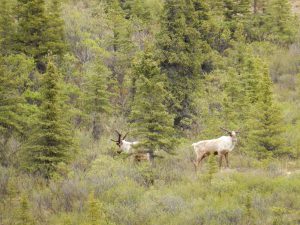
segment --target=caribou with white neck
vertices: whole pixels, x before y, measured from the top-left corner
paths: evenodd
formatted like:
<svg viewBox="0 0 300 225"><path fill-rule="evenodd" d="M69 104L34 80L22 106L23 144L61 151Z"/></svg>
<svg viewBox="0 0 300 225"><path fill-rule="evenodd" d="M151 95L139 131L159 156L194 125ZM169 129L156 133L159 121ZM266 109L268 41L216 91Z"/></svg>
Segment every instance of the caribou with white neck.
<svg viewBox="0 0 300 225"><path fill-rule="evenodd" d="M110 139L114 142L119 146L120 150L118 153L122 153L122 152L130 155L134 155L134 159L137 161L140 161L145 160L150 161L150 157L149 153L138 153L134 148L134 146L138 145L139 143L138 141L130 142L125 140L125 139L129 132L127 132L122 138L122 134L116 130L115 131L118 135L118 139L116 140Z"/></svg>
<svg viewBox="0 0 300 225"><path fill-rule="evenodd" d="M240 131L230 131L224 128L220 128L225 131L230 135L226 136L222 136L216 139L208 140L203 140L192 144L193 147L196 154L196 161L193 161L196 170L204 158L211 154L218 155L219 157L219 166L221 169L222 163L222 158L225 157L227 167L229 166L228 155L234 148L237 142L237 135Z"/></svg>

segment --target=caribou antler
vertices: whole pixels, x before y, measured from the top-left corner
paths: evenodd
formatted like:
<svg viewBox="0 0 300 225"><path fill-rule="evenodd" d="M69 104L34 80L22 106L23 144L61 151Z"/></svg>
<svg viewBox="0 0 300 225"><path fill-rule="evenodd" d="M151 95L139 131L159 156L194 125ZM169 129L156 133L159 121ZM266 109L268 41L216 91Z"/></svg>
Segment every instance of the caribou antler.
<svg viewBox="0 0 300 225"><path fill-rule="evenodd" d="M118 136L118 140L115 140L111 139L111 141L115 142L119 144L120 144L123 139L124 141L129 132L126 133L123 137L122 139L122 135L119 131L115 130L115 132L116 132Z"/></svg>
<svg viewBox="0 0 300 225"><path fill-rule="evenodd" d="M128 132L123 136L122 140L126 140L125 139L129 132Z"/></svg>
<svg viewBox="0 0 300 225"><path fill-rule="evenodd" d="M116 142L119 146L121 143L121 135L122 137L121 133L116 130L115 131L118 135L118 139L117 140L111 139L111 141Z"/></svg>
<svg viewBox="0 0 300 225"><path fill-rule="evenodd" d="M116 130L115 131L120 137L121 135L121 133Z"/></svg>
<svg viewBox="0 0 300 225"><path fill-rule="evenodd" d="M115 131L118 135L118 142L122 142L121 141L122 137L121 139L122 135L122 134L116 130Z"/></svg>
<svg viewBox="0 0 300 225"><path fill-rule="evenodd" d="M232 133L230 131L224 128L221 127L219 128L229 133Z"/></svg>

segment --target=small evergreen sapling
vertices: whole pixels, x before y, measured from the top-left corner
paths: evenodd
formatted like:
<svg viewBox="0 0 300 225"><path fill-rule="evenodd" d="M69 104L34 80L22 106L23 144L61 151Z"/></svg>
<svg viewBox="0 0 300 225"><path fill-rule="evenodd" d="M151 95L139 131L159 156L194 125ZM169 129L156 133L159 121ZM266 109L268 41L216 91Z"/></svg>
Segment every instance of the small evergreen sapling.
<svg viewBox="0 0 300 225"><path fill-rule="evenodd" d="M17 225L34 225L35 223L32 214L31 214L29 205L28 198L24 193L20 198L20 207L18 211L17 212Z"/></svg>

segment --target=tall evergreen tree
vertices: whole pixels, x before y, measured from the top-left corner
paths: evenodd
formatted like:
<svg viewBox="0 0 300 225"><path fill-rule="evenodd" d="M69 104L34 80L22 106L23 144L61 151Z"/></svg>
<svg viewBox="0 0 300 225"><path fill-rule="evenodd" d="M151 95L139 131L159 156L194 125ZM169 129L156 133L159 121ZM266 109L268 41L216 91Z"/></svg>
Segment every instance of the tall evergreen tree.
<svg viewBox="0 0 300 225"><path fill-rule="evenodd" d="M44 70L42 62L42 58L47 54L48 50L45 45L45 39L44 41L45 36L44 32L45 32L46 23L45 4L44 0L18 0L17 11L17 15L18 25L16 35L15 51L23 53L35 59L37 64L37 67Z"/></svg>
<svg viewBox="0 0 300 225"><path fill-rule="evenodd" d="M63 40L63 25L61 20L59 16L59 5L58 1L54 0L50 9L50 14L47 13L44 0L18 0L17 11L17 17L18 23L16 35L15 40L16 38L14 49L19 53L23 53L35 59L38 68L40 72L45 72L45 64L44 60L46 55L50 52L53 54L62 54L63 50L65 47Z"/></svg>
<svg viewBox="0 0 300 225"><path fill-rule="evenodd" d="M5 63L3 58L1 56L0 61L0 118L0 134L1 140L0 147L0 163L6 165L7 163L7 153L6 149L7 147L7 143L9 139L13 134L14 130L21 131L21 128L19 124L19 117L17 113L18 106L22 101L21 97L17 94L17 85L14 79L14 74L8 72L5 68Z"/></svg>
<svg viewBox="0 0 300 225"><path fill-rule="evenodd" d="M297 17L292 14L291 8L290 1L286 0L271 0L269 1L257 1L256 11L249 20L246 28L247 32L247 37L252 41L269 41L273 43L286 46L286 45L290 44L295 40L297 32L296 28L298 23Z"/></svg>
<svg viewBox="0 0 300 225"><path fill-rule="evenodd" d="M21 102L21 98L18 94L18 85L14 78L14 74L10 71L7 68L7 66L4 57L0 57L0 75L1 73L0 80L0 107L1 105L0 112L0 121L1 131L3 131L2 129L10 127L17 127L19 126L15 123L17 119L13 119L16 117L16 108L14 108L17 104Z"/></svg>
<svg viewBox="0 0 300 225"><path fill-rule="evenodd" d="M45 34L46 43L45 44L49 52L50 51L52 55L63 56L67 49L67 45L65 41L64 21L61 17L61 1L59 0L51 0L50 5L50 7L47 12L48 12L46 17L47 19L47 30Z"/></svg>
<svg viewBox="0 0 300 225"><path fill-rule="evenodd" d="M155 60L151 50L146 50L146 51L139 62L134 65L134 72L138 78L137 81L137 92L134 101L131 116L136 132L140 137L141 141L139 145L140 147L149 152L152 157L156 150L163 150L171 154L176 143L175 138L175 131L173 127L173 121L174 117L170 114L168 112L166 105L167 100L169 97L165 86L166 82L165 75L161 74L159 63Z"/></svg>
<svg viewBox="0 0 300 225"><path fill-rule="evenodd" d="M18 136L24 133L27 121L28 123L31 118L24 115L28 115L26 112L29 107L26 108L26 104L25 99L28 82L28 76L33 69L34 69L33 60L29 59L22 55L11 55L9 56L0 56L0 164L7 166L9 163L12 152L9 152L9 148L8 143L10 138Z"/></svg>
<svg viewBox="0 0 300 225"><path fill-rule="evenodd" d="M107 113L111 111L111 105L109 99L110 95L107 89L108 87L108 76L110 75L109 70L100 62L98 62L92 65L91 65L87 72L88 72L88 78L86 88L86 109L92 118L92 133L95 140L98 140L101 134L101 118Z"/></svg>
<svg viewBox="0 0 300 225"><path fill-rule="evenodd" d="M228 79L225 85L226 98L224 100L224 115L227 127L240 127L247 135L241 142L241 149L251 153L258 153L254 155L261 157L262 158L277 152L278 153L283 151L282 147L284 142L282 135L284 128L282 121L282 116L280 110L275 102L271 88L272 84L265 63L259 58L253 55L251 48L247 44L238 43L229 55L230 57L229 64L235 68L231 68L228 74Z"/></svg>
<svg viewBox="0 0 300 225"><path fill-rule="evenodd" d="M199 31L201 16L198 12L202 9L198 4L194 5L193 1L187 0L178 0L174 1L165 1L164 12L162 19L162 27L157 46L160 52L160 56L162 72L167 75L170 90L174 96L174 100L170 105L170 111L176 115L174 123L176 126L184 129L189 128L194 114L192 95L196 87L195 85L202 71L202 64L205 60L205 54L208 50L208 44L202 40Z"/></svg>
<svg viewBox="0 0 300 225"><path fill-rule="evenodd" d="M146 22L150 20L151 16L149 8L147 2L140 0L127 0L125 1L121 1L120 0L122 9L125 11L126 17L126 18L130 19L128 18L136 17Z"/></svg>
<svg viewBox="0 0 300 225"><path fill-rule="evenodd" d="M270 0L266 8L265 15L263 18L265 20L263 32L267 33L267 40L280 44L289 44L294 41L296 36L297 30L295 25L299 24L295 16L292 15L290 1L286 0Z"/></svg>
<svg viewBox="0 0 300 225"><path fill-rule="evenodd" d="M256 105L252 109L252 116L249 122L250 127L249 134L249 140L252 151L255 151L257 156L261 158L274 155L278 155L286 153L284 147L285 146L283 137L284 127L282 115L281 111L274 99L272 89L272 82L269 76L268 69L264 68L260 87L259 98Z"/></svg>
<svg viewBox="0 0 300 225"><path fill-rule="evenodd" d="M69 161L74 149L74 143L72 137L70 125L67 120L64 120L61 101L60 100L60 88L59 83L62 82L60 75L52 61L48 62L47 72L44 76L42 87L42 104L40 110L39 120L32 132L24 148L26 156L26 160L24 166L30 171L38 173L47 178L51 177L52 173L56 171L56 166L60 163L65 163Z"/></svg>
<svg viewBox="0 0 300 225"><path fill-rule="evenodd" d="M11 1L7 0L1 0L0 3L0 54L5 55L9 54L12 50L13 40L14 31L15 27Z"/></svg>
<svg viewBox="0 0 300 225"><path fill-rule="evenodd" d="M250 14L250 10L251 2L250 0L225 0L223 1L224 6L223 11L224 11L225 19L232 22L236 22L236 20L240 20L243 19Z"/></svg>
<svg viewBox="0 0 300 225"><path fill-rule="evenodd" d="M133 54L133 45L131 39L131 25L129 20L125 18L125 13L122 9L119 0L113 0L108 2L108 8L107 12L110 19L109 23L111 28L112 36L110 40L109 46L109 50L111 54L110 60L108 66L112 73L112 78L116 80L117 84L115 88L117 93L116 98L116 106L120 107L121 112L125 112L126 100L127 92L128 92L126 84L126 75L131 63L129 63L132 58Z"/></svg>
<svg viewBox="0 0 300 225"><path fill-rule="evenodd" d="M260 86L262 81L261 76L264 66L259 58L254 56L252 52L251 53L251 48L244 43L240 42L236 42L232 50L228 51L229 53L228 62L229 67L227 76L227 80L225 82L225 90L226 96L224 100L224 111L225 121L231 124L225 124L229 127L234 126L241 126L247 119L249 115L250 109L252 105L257 103L259 96L260 90Z"/></svg>

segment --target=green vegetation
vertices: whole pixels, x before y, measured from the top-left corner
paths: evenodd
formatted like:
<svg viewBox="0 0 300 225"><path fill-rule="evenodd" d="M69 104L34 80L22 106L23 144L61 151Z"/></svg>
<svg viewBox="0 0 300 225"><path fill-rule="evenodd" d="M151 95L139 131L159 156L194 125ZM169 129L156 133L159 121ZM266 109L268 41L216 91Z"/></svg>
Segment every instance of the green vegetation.
<svg viewBox="0 0 300 225"><path fill-rule="evenodd" d="M139 146L144 148L153 157L155 151L159 150L163 150L170 153L178 142L175 137L175 130L173 126L174 117L169 113L168 113L166 104L168 99L165 75L161 73L158 64L149 50L146 50L140 61L134 67L134 72L137 76L136 83L137 86L131 114L133 125L136 129L139 138L143 140L139 145Z"/></svg>
<svg viewBox="0 0 300 225"><path fill-rule="evenodd" d="M100 225L128 224L132 225L231 224L300 224L300 164L300 93L299 20L288 0L45 0L0 0L0 225L20 224L29 225ZM200 170L196 174L191 161L195 156L190 143L201 140L221 137L220 127L239 131L237 146L229 155L230 169L218 168L217 157L212 154L204 160ZM119 148L109 139L114 139L115 130L128 134L126 140L139 142L132 148L133 154L117 154ZM149 153L151 162L137 162L145 152Z"/></svg>
<svg viewBox="0 0 300 225"><path fill-rule="evenodd" d="M15 52L19 53L23 53L35 59L37 68L41 72L45 72L45 56L49 53L57 55L62 55L66 46L64 42L63 22L61 18L60 19L59 1L55 0L51 2L50 10L46 10L45 0L17 0L16 7L17 11L15 17L17 21L14 40L13 44Z"/></svg>
<svg viewBox="0 0 300 225"><path fill-rule="evenodd" d="M207 16L204 10L208 10L198 1L166 1L163 12L162 21L162 27L159 36L157 47L160 52L161 70L167 75L170 92L173 96L172 100L169 104L170 111L175 114L174 125L180 128L185 129L189 128L193 120L194 113L193 100L192 98L195 91L197 82L200 78L203 72L204 62L210 49L207 43L201 39L201 35L200 31L202 23L205 23Z"/></svg>
<svg viewBox="0 0 300 225"><path fill-rule="evenodd" d="M72 135L70 131L70 125L63 116L63 110L67 110L67 108L61 106L59 92L60 75L57 70L54 64L49 60L48 62L47 71L44 75L41 88L42 99L38 120L32 129L32 133L30 134L27 142L24 146L25 163L24 167L33 173L37 173L47 178L51 177L52 173L56 171L57 164L68 162L71 156L74 155Z"/></svg>

